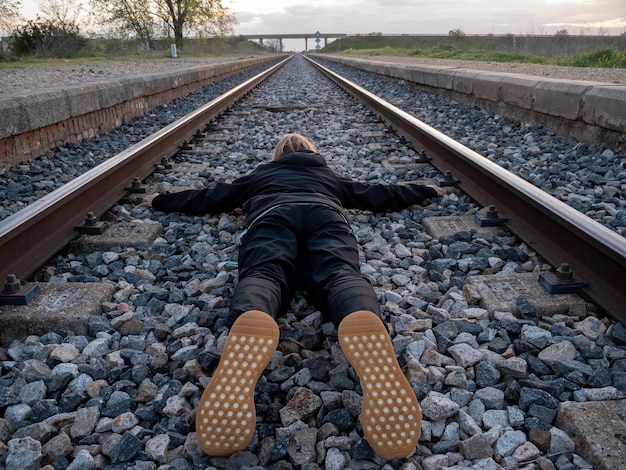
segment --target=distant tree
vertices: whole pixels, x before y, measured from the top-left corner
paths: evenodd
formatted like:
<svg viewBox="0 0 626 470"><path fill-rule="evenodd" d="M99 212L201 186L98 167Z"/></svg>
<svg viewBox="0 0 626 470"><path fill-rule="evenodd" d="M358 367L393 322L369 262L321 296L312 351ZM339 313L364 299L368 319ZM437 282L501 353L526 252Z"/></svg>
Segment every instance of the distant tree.
<svg viewBox="0 0 626 470"><path fill-rule="evenodd" d="M153 12L154 8L154 3L150 0L91 0L93 10L99 12L98 15L102 22L108 23L124 35L134 36L144 43L148 49L152 48L152 44L155 37L155 31L157 22L156 17Z"/></svg>
<svg viewBox="0 0 626 470"><path fill-rule="evenodd" d="M185 29L190 30L203 37L212 36L222 36L231 33L236 19L229 14L229 10L222 5L222 0L155 0L156 8L155 14L167 25L168 31L172 32L177 46L182 47Z"/></svg>
<svg viewBox="0 0 626 470"><path fill-rule="evenodd" d="M35 20L29 21L24 25L16 30L12 35L13 43L13 51L16 56L31 55L35 55L45 57L66 57L80 50L84 46L85 40L79 36L79 29L77 25L73 24L50 20L43 20L39 17Z"/></svg>
<svg viewBox="0 0 626 470"><path fill-rule="evenodd" d="M564 30L560 30L555 33L555 36L560 37L568 36L569 34L567 29L562 29Z"/></svg>
<svg viewBox="0 0 626 470"><path fill-rule="evenodd" d="M280 39L276 38L272 38L274 39L268 39L263 41L263 47L267 50L271 51L272 52L282 52L282 45Z"/></svg>
<svg viewBox="0 0 626 470"><path fill-rule="evenodd" d="M460 28L457 28L450 30L448 33L449 36L454 37L461 37L465 36L465 34Z"/></svg>
<svg viewBox="0 0 626 470"><path fill-rule="evenodd" d="M78 3L74 0L40 0L39 5L39 9L44 20L49 20L56 23L65 24L79 24L83 19L86 13L81 3Z"/></svg>
<svg viewBox="0 0 626 470"><path fill-rule="evenodd" d="M183 47L183 37L187 33L202 37L227 35L232 32L235 19L229 14L229 10L222 5L222 0L90 0L94 10L101 12L104 21L117 25L119 29L132 33L149 44L154 39L158 28L163 27L165 35L169 37L173 36L178 47Z"/></svg>
<svg viewBox="0 0 626 470"><path fill-rule="evenodd" d="M21 18L20 12L21 4L21 0L0 0L0 31L4 30L9 31L13 29Z"/></svg>

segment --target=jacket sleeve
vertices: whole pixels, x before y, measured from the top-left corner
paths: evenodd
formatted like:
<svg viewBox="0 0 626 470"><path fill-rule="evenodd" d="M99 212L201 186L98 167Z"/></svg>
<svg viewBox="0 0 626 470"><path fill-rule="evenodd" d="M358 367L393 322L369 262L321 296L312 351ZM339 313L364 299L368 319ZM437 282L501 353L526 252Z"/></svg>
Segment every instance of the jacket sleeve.
<svg viewBox="0 0 626 470"><path fill-rule="evenodd" d="M368 184L340 178L340 182L342 189L342 205L346 208L351 208L371 211L375 212L394 211L401 210L416 204L421 204L427 199L432 198L437 196L437 192L432 188L414 183L392 184Z"/></svg>
<svg viewBox="0 0 626 470"><path fill-rule="evenodd" d="M152 208L168 213L171 212L180 212L193 215L216 214L230 212L239 207L248 199L249 177L244 177L231 183L218 183L212 188L197 190L188 190L167 194L161 194L152 200Z"/></svg>

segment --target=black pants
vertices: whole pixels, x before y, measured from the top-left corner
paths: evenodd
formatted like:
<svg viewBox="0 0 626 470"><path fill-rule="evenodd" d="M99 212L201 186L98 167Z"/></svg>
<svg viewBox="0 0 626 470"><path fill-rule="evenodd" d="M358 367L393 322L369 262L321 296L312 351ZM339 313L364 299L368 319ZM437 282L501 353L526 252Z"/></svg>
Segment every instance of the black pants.
<svg viewBox="0 0 626 470"><path fill-rule="evenodd" d="M231 308L231 316L235 318L248 310L261 310L276 318L287 311L296 289L302 286L308 292L310 300L336 325L346 316L354 311L365 310L380 314L380 306L372 286L360 273L357 243L349 225L337 211L327 206L316 204L294 204L277 207L253 223L241 241L239 252L239 281L234 293Z"/></svg>

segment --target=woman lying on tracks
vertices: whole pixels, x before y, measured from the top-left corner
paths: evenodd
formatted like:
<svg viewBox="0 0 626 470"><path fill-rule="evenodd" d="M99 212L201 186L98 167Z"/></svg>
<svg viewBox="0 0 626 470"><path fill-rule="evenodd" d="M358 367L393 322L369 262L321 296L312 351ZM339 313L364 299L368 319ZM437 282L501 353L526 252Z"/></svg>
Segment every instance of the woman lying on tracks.
<svg viewBox="0 0 626 470"><path fill-rule="evenodd" d="M446 193L442 188L411 183L397 185L367 184L336 176L312 143L300 134L287 134L278 142L271 161L260 165L253 171L229 184L221 183L210 189L184 191L171 194L151 194L139 204L166 212L176 211L191 214L218 214L242 207L248 215L248 224L239 249L239 281L234 291L230 311L234 319L217 368L199 403L196 414L196 431L201 447L210 456L226 456L246 448L253 437L256 421L254 390L258 379L270 360L278 344L279 329L275 319L286 312L297 287L304 287L316 304L337 326L340 346L361 381L363 392L361 423L366 440L378 454L387 459L406 457L414 451L420 435L420 410L416 396L398 364L389 335L380 317L380 305L371 284L361 276L357 243L342 208L353 208L378 212L400 210Z"/></svg>

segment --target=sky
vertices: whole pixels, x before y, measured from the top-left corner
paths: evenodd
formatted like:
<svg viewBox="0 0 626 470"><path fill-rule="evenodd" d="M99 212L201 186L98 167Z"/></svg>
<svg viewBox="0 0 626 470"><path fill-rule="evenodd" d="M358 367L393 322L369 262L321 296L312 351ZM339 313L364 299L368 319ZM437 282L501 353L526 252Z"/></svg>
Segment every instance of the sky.
<svg viewBox="0 0 626 470"><path fill-rule="evenodd" d="M460 29L466 34L552 34L557 31L566 29L570 35L619 34L626 32L626 0L381 0L221 0L236 17L235 34L313 33L317 31L324 33L368 34L372 33L395 34L446 34L453 29ZM39 0L22 0L24 16L31 18L35 17ZM304 49L304 41L291 40L292 46L285 45L286 49L299 50ZM90 0L81 0L85 5Z"/></svg>

